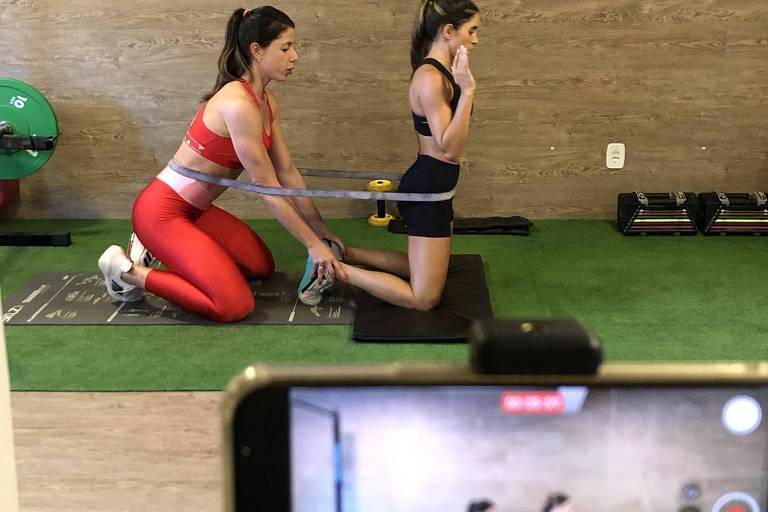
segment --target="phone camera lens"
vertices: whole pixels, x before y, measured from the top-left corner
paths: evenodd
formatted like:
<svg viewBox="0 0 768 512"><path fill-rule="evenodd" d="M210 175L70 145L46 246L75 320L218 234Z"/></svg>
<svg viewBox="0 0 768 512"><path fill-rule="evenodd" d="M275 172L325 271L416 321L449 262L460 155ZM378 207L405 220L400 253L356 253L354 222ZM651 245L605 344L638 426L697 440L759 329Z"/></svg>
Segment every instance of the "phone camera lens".
<svg viewBox="0 0 768 512"><path fill-rule="evenodd" d="M689 501L698 499L701 495L701 490L699 486L695 483L691 483L683 486L682 491L682 498Z"/></svg>

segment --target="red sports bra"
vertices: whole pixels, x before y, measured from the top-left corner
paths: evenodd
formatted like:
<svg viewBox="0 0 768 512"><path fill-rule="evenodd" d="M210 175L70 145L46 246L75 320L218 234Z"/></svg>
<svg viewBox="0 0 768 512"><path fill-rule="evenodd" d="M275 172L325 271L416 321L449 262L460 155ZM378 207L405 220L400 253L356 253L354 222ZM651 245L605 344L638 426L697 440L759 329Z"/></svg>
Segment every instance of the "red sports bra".
<svg viewBox="0 0 768 512"><path fill-rule="evenodd" d="M207 102L200 107L184 138L184 142L193 150L206 159L228 168L235 169L242 169L243 167L237 156L231 138L218 135L210 130L203 122L203 116ZM260 109L260 104L256 95L246 81L239 81ZM271 133L269 136L263 129L263 142L268 151L271 145ZM272 125L273 115L268 96L266 96L270 126Z"/></svg>

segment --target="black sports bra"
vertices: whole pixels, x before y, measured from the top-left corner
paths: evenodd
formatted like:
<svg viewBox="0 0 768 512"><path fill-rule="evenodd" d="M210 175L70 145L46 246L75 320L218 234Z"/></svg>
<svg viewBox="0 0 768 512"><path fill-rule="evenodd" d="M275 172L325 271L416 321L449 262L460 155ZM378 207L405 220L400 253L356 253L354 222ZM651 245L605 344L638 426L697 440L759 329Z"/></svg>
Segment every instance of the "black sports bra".
<svg viewBox="0 0 768 512"><path fill-rule="evenodd" d="M453 115L456 111L461 93L461 90L459 86L455 81L453 76L450 71L445 68L440 62L432 58L425 58L419 66L426 64L429 64L435 67L451 84L453 90L453 94L450 101L450 107ZM420 116L413 112L412 113L415 130L420 134L426 136L430 136L432 135L426 116Z"/></svg>

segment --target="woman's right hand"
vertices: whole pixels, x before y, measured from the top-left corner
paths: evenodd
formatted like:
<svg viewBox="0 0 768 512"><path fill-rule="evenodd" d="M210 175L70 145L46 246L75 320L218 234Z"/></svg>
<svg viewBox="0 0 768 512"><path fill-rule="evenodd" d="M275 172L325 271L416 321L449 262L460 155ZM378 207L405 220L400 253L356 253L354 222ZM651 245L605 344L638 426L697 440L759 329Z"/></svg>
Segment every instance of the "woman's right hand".
<svg viewBox="0 0 768 512"><path fill-rule="evenodd" d="M469 67L468 51L462 44L456 53L452 65L452 72L454 79L461 89L463 91L472 91L476 88L476 83L473 75Z"/></svg>
<svg viewBox="0 0 768 512"><path fill-rule="evenodd" d="M321 274L325 274L331 282L335 282L337 278L344 282L347 282L347 274L343 267L342 263L337 260L330 248L325 242L319 240L308 248L308 254L313 264L312 277Z"/></svg>

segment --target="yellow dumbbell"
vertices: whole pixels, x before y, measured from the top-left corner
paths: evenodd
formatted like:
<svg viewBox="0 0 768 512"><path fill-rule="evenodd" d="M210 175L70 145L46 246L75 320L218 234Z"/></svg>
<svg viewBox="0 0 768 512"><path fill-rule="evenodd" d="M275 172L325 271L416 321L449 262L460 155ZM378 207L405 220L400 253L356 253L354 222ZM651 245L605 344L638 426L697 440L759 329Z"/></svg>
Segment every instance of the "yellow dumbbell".
<svg viewBox="0 0 768 512"><path fill-rule="evenodd" d="M386 212L386 204L385 200L377 200L377 212L368 217L368 223L369 225L381 227L386 227L394 217ZM368 183L367 188L368 191L379 192L390 192L394 189L393 184L390 180L373 180Z"/></svg>

